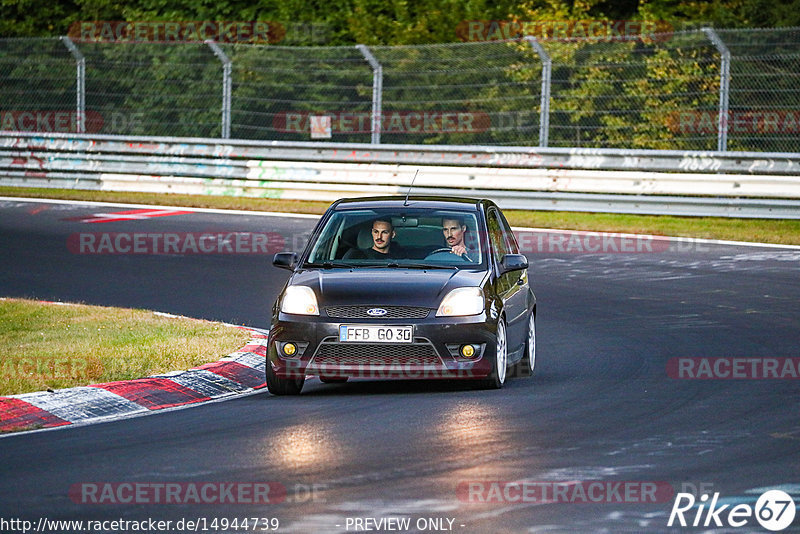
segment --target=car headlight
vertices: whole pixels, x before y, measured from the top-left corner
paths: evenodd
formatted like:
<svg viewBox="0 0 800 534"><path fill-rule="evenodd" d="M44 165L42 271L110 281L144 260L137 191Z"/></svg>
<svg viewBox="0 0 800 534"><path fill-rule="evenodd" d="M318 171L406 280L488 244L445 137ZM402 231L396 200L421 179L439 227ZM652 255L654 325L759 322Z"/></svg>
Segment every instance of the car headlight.
<svg viewBox="0 0 800 534"><path fill-rule="evenodd" d="M288 286L284 294L281 304L281 312L290 314L307 315L319 315L319 310L316 297L312 289L306 286L301 286Z"/></svg>
<svg viewBox="0 0 800 534"><path fill-rule="evenodd" d="M458 288L451 291L444 297L437 311L436 316L462 316L475 315L481 313L484 309L484 295L482 289L475 287L468 287L466 288Z"/></svg>

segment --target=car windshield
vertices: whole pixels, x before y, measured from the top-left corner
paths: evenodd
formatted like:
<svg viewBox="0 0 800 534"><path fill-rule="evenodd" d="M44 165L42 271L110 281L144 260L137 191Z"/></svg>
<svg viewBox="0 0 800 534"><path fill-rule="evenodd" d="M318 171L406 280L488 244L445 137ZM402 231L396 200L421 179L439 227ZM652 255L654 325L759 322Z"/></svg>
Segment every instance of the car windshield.
<svg viewBox="0 0 800 534"><path fill-rule="evenodd" d="M304 264L307 267L383 267L472 269L485 265L485 244L479 236L483 235L475 211L432 209L386 209L339 210L333 213L319 233Z"/></svg>

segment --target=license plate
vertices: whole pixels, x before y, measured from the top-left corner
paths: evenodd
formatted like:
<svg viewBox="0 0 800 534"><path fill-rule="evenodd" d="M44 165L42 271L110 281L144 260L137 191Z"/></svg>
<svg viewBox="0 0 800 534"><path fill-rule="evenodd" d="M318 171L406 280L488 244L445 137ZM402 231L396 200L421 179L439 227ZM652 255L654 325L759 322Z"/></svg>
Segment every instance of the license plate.
<svg viewBox="0 0 800 534"><path fill-rule="evenodd" d="M360 342L383 343L413 343L413 326L386 326L364 325L340 325L339 330L339 342Z"/></svg>

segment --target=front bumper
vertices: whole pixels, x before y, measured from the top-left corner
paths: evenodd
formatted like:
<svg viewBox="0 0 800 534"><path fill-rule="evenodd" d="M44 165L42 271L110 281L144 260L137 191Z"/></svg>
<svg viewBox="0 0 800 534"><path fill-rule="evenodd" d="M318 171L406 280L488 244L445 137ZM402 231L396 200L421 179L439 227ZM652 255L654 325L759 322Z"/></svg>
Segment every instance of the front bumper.
<svg viewBox="0 0 800 534"><path fill-rule="evenodd" d="M495 352L496 321L485 313L466 317L436 317L433 309L425 319L338 319L325 316L301 316L279 313L270 330L267 359L276 375L282 378L296 378L313 375L335 378L353 377L399 379L483 379L492 372L492 357ZM339 326L344 324L409 325L414 326L414 343L356 343L339 341ZM291 358L285 355L282 348L286 342L293 342L299 349ZM474 346L475 354L470 358L460 356L460 347L466 344Z"/></svg>

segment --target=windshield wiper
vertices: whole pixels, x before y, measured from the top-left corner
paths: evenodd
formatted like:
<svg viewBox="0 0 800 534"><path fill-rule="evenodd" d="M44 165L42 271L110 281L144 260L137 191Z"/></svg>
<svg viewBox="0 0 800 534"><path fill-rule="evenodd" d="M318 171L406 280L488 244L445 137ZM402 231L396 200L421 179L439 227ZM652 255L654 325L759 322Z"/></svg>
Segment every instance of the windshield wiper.
<svg viewBox="0 0 800 534"><path fill-rule="evenodd" d="M346 268L356 268L360 266L342 262L325 261L321 263L311 262L306 262L303 267L312 267L328 269L341 267Z"/></svg>
<svg viewBox="0 0 800 534"><path fill-rule="evenodd" d="M384 266L388 268L402 268L425 269L446 269L451 270L453 269L458 270L458 267L454 265L441 265L418 263L404 263L390 262L384 265Z"/></svg>
<svg viewBox="0 0 800 534"><path fill-rule="evenodd" d="M340 268L399 268L422 269L437 269L458 270L458 267L454 265L441 265L418 263L400 263L396 262L380 263L374 263L352 264L344 262L326 261L322 262L307 262L303 264L304 267L321 268L325 269Z"/></svg>

